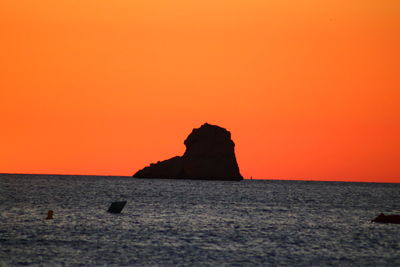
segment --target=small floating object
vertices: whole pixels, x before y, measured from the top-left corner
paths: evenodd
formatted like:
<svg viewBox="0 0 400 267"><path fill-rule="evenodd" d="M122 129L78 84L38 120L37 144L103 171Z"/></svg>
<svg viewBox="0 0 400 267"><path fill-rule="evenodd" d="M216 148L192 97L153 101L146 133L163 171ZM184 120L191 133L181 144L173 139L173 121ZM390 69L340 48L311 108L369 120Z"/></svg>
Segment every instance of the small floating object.
<svg viewBox="0 0 400 267"><path fill-rule="evenodd" d="M108 210L108 212L113 213L121 213L122 209L123 209L127 202L128 201L121 201L117 202L112 202Z"/></svg>
<svg viewBox="0 0 400 267"><path fill-rule="evenodd" d="M53 212L54 214L53 210L49 210L47 215L46 220L53 219Z"/></svg>
<svg viewBox="0 0 400 267"><path fill-rule="evenodd" d="M386 215L382 213L379 215L374 219L370 222L381 223L385 223L400 224L400 215Z"/></svg>

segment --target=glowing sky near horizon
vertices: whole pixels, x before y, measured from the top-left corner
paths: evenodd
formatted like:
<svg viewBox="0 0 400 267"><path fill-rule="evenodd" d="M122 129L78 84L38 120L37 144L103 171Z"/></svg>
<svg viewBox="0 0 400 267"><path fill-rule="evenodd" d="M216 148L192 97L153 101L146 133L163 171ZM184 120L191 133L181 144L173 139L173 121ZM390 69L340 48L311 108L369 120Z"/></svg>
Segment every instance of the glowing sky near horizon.
<svg viewBox="0 0 400 267"><path fill-rule="evenodd" d="M20 1L2 0L0 4L0 148L0 172L120 175L130 175L151 162L182 154L184 150L183 141L192 129L206 122L219 125L231 131L241 172L247 178L393 182L400 182L400 0L326 0L278 0L214 1L98 0L24 0Z"/></svg>

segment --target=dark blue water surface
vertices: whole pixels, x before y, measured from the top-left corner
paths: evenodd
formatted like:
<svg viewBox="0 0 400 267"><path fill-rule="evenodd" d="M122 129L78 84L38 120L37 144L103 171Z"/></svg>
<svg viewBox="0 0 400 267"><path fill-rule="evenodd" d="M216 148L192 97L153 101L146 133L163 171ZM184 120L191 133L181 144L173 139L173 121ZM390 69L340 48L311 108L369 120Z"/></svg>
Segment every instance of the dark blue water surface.
<svg viewBox="0 0 400 267"><path fill-rule="evenodd" d="M152 266L303 266L400 266L400 225L373 224L369 221L380 213L400 213L400 184L357 183L249 180L240 182L177 180L145 180L122 177L25 175L0 175L0 266L27 265L63 265ZM106 213L110 202L127 199L127 204L121 215ZM49 209L54 210L54 220L44 220Z"/></svg>

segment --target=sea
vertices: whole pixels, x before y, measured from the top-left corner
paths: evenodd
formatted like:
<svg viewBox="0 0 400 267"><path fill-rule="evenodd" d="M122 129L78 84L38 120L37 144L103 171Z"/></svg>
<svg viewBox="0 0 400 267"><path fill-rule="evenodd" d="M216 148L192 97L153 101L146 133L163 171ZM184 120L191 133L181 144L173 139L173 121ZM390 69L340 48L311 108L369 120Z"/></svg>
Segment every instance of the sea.
<svg viewBox="0 0 400 267"><path fill-rule="evenodd" d="M266 180L214 181L153 179L137 179L129 177L57 175L27 175L1 174L0 179L0 266L400 266L400 225L371 223L372 219L381 213L400 214L400 184ZM113 201L128 201L121 214L111 214L106 211ZM54 220L45 220L48 210L54 210Z"/></svg>

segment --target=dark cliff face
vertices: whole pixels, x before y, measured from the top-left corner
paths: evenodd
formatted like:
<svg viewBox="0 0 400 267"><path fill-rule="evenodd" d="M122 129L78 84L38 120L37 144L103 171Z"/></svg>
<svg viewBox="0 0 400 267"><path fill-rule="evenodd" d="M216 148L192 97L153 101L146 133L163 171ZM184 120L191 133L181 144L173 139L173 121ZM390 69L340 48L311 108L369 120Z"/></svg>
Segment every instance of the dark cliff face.
<svg viewBox="0 0 400 267"><path fill-rule="evenodd" d="M183 156L179 156L148 166L134 174L133 177L140 178L160 178L183 179L233 180L243 180L241 176L234 152L234 143L231 139L230 132L225 129L218 126L212 125L206 123L197 129L194 129L184 142L186 150Z"/></svg>

